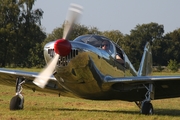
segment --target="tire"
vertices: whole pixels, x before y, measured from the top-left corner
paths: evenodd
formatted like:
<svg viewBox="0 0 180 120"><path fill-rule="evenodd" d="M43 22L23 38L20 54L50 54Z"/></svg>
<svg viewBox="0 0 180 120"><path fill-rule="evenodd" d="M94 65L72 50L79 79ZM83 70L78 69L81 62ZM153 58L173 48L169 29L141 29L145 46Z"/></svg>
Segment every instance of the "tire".
<svg viewBox="0 0 180 120"><path fill-rule="evenodd" d="M23 106L24 102L25 101L21 101L24 99L22 99L17 95L13 97L10 102L10 110L19 110L23 109ZM21 102L22 102L23 102L22 104ZM23 105L20 105L21 104Z"/></svg>
<svg viewBox="0 0 180 120"><path fill-rule="evenodd" d="M142 111L141 109L142 113L143 114L148 115L152 115L154 111L153 108L152 104L149 102L144 102L144 103L142 107Z"/></svg>

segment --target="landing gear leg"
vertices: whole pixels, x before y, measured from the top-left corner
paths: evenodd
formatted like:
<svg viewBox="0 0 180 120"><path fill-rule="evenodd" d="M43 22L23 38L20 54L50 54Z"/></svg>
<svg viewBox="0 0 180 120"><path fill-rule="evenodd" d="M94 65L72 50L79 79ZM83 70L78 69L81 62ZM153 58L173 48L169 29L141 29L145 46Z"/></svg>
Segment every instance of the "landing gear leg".
<svg viewBox="0 0 180 120"><path fill-rule="evenodd" d="M11 99L10 104L10 110L20 110L24 108L24 98L21 93L22 91L22 84L25 83L25 79L23 78L17 78L16 83L16 95Z"/></svg>
<svg viewBox="0 0 180 120"><path fill-rule="evenodd" d="M145 100L144 100L140 102L135 102L137 105L141 110L140 112L142 113L140 114L151 115L154 113L153 105L151 104L151 100L154 99L154 91L153 84L149 84L148 88L145 84L144 86L147 90L146 94L145 95Z"/></svg>

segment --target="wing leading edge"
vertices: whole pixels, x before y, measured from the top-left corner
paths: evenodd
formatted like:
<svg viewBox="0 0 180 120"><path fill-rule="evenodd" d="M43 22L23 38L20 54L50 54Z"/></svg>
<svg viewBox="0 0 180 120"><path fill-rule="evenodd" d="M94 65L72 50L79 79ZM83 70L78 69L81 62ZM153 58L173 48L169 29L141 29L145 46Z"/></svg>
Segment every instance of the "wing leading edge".
<svg viewBox="0 0 180 120"><path fill-rule="evenodd" d="M157 81L161 81L174 80L180 80L180 76L142 76L138 77L138 76L136 77L121 77L117 78L109 77L105 77L105 82L109 82L111 83L115 82L113 83L119 82L132 84L130 83L136 83L138 82L143 83L147 82L145 83L153 83Z"/></svg>
<svg viewBox="0 0 180 120"><path fill-rule="evenodd" d="M155 94L154 99L160 99L167 98L180 97L180 76L142 76L138 77L125 77L119 78L105 77L104 82L104 84L108 84L112 86L112 85L116 85L116 87L122 87L122 84L133 86L143 85L152 84L154 85L155 90ZM139 89L137 88L136 88L137 90Z"/></svg>
<svg viewBox="0 0 180 120"><path fill-rule="evenodd" d="M66 96L73 96L72 94L68 92L68 91L58 84L58 83L55 77L53 76L51 76L48 83L45 88L46 89L42 89L37 86L33 83L33 79L34 81L35 77L37 77L39 73L35 72L28 72L16 70L12 70L0 68L0 84L4 85L11 86L15 87L16 85L16 80L19 76L20 77L25 79L25 84L23 84L23 88L33 89L31 90L36 91L38 91L51 93L60 94Z"/></svg>

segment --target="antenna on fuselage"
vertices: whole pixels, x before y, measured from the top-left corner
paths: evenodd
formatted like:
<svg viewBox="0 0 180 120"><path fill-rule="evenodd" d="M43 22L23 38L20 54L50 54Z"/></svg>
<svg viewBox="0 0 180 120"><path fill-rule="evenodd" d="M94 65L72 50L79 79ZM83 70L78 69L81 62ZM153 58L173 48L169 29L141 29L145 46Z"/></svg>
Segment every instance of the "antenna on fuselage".
<svg viewBox="0 0 180 120"><path fill-rule="evenodd" d="M116 42L116 45L118 43L120 39L118 38Z"/></svg>

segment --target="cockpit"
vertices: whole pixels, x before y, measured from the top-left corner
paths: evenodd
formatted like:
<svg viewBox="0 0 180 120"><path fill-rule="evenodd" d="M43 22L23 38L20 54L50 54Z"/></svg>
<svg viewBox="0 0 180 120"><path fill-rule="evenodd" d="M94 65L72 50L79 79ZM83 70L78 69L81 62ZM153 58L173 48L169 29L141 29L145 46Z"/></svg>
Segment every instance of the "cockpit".
<svg viewBox="0 0 180 120"><path fill-rule="evenodd" d="M93 46L97 48L102 49L106 51L108 53L113 57L115 56L115 47L111 41L112 40L110 40L107 38L103 36L95 35L85 35L77 37L74 41L77 41L92 45Z"/></svg>

